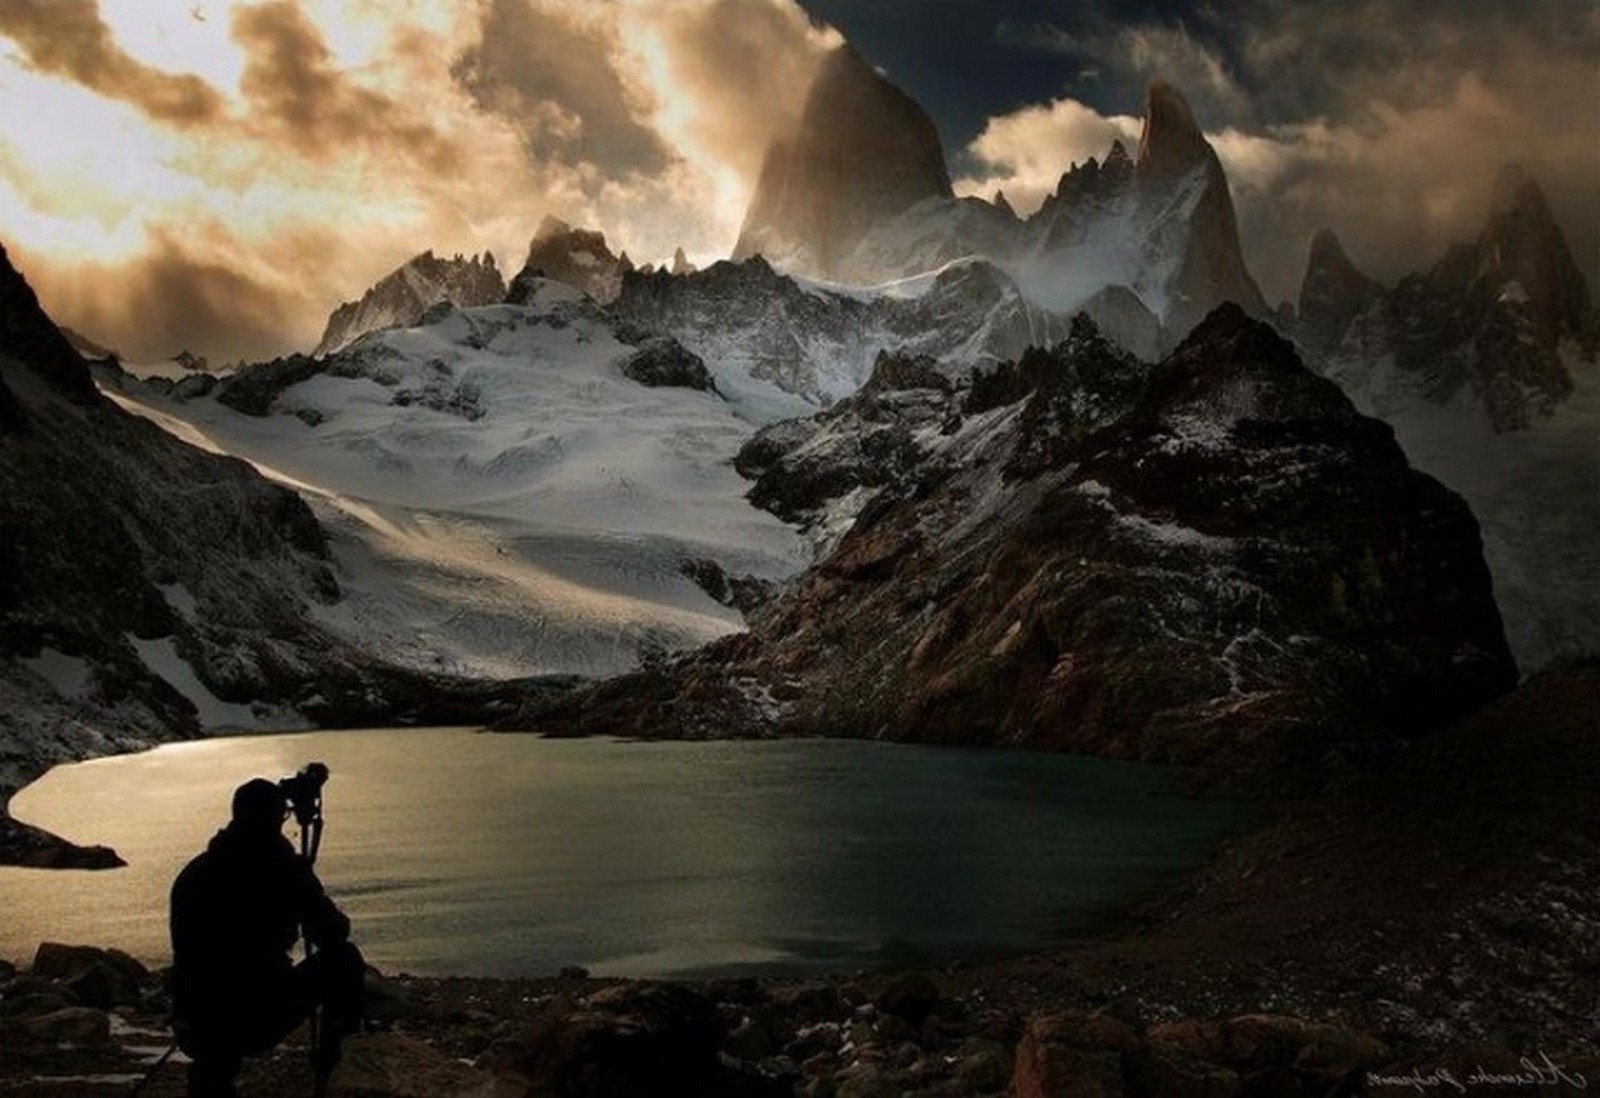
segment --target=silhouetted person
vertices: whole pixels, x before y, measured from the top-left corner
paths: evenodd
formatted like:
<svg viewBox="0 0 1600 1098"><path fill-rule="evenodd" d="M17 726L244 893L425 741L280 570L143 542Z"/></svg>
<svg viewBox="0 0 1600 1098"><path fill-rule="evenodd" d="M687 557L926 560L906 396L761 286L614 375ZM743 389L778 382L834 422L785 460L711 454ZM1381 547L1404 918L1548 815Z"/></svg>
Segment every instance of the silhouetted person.
<svg viewBox="0 0 1600 1098"><path fill-rule="evenodd" d="M266 1052L286 1037L320 1005L323 1010L317 1069L326 1073L338 1059L340 1039L359 1025L364 962L349 938L350 921L326 895L310 864L281 832L289 810L284 792L273 782L259 778L242 785L233 796L231 822L177 876L171 894L173 1023L179 1046L190 1059L189 1092L195 1098L234 1095L233 1082L244 1057ZM303 931L316 950L297 966L288 955Z"/></svg>

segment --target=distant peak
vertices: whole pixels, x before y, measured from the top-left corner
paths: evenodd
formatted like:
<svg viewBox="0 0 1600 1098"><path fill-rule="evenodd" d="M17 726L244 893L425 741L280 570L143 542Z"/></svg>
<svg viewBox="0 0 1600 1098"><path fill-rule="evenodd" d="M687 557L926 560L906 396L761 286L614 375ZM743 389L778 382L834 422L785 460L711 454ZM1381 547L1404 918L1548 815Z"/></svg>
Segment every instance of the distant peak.
<svg viewBox="0 0 1600 1098"><path fill-rule="evenodd" d="M1496 176L1491 203L1491 216L1524 211L1548 216L1548 205L1542 189L1535 178L1519 163L1504 163L1499 169Z"/></svg>
<svg viewBox="0 0 1600 1098"><path fill-rule="evenodd" d="M572 231L572 226L566 222L552 215L546 214L540 222L534 235L534 241L541 241L564 235Z"/></svg>
<svg viewBox="0 0 1600 1098"><path fill-rule="evenodd" d="M1313 265L1320 263L1331 263L1343 266L1352 266L1338 236L1331 228L1323 227L1316 232L1312 239L1310 249L1311 261Z"/></svg>
<svg viewBox="0 0 1600 1098"><path fill-rule="evenodd" d="M992 203L997 209L1010 216L1015 217L1016 213L1011 204L1005 196L1003 189L998 189Z"/></svg>
<svg viewBox="0 0 1600 1098"><path fill-rule="evenodd" d="M1143 125L1136 165L1143 176L1158 178L1168 178L1182 174L1206 158L1209 148L1186 98L1171 84L1158 80L1147 87Z"/></svg>

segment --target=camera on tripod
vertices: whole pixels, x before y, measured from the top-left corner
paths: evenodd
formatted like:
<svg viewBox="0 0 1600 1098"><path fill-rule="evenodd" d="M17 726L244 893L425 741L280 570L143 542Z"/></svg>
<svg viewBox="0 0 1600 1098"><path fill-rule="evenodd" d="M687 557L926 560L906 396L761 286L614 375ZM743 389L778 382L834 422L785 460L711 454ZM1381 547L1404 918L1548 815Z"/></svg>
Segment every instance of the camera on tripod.
<svg viewBox="0 0 1600 1098"><path fill-rule="evenodd" d="M331 772L325 763L313 762L308 764L293 776L282 778L277 783L292 809L297 822L302 827L309 826L320 818L322 789Z"/></svg>

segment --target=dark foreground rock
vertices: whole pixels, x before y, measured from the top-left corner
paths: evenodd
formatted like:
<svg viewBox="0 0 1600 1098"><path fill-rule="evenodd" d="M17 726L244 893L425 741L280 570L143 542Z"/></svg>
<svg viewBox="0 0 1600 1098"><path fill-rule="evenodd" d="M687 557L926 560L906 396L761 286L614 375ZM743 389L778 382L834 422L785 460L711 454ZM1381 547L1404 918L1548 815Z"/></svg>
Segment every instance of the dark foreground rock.
<svg viewBox="0 0 1600 1098"><path fill-rule="evenodd" d="M1516 682L1472 514L1457 496L1410 468L1387 426L1358 414L1336 387L1311 373L1270 329L1225 305L1163 362L1149 367L1115 348L1081 317L1067 341L951 391L925 384L915 364L882 363L862 394L809 421L780 424L757 436L739 460L757 503L830 539L834 548L753 621L751 629L675 662L524 709L514 727L665 737L822 734L923 742L1001 744L1200 764L1236 785L1265 772L1305 782L1337 776L1411 732L1442 724Z"/></svg>

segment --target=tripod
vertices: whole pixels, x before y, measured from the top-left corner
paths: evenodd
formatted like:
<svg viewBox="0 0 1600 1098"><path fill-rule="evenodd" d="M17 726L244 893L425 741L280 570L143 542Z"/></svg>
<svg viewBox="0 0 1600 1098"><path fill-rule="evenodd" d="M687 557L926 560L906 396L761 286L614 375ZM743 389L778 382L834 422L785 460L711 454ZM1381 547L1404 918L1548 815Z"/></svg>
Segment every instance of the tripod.
<svg viewBox="0 0 1600 1098"><path fill-rule="evenodd" d="M278 825L292 811L300 830L299 853L308 870L314 867L323 833L322 788L329 775L329 768L321 762L313 762L292 777L277 782L277 792L283 797L278 802ZM322 1003L317 999L313 999L307 1021L310 1057L315 1075L315 1096L325 1098L333 1064L324 1054ZM137 1098L151 1080L179 1049L182 1036L176 1038L133 1087L129 1098ZM309 963L317 951L310 925L302 921L304 960ZM241 787L235 801L235 821L239 819L239 796L255 785L266 786L270 797L271 783L258 779ZM336 1033L333 1059L337 1059L337 1048L340 1037Z"/></svg>
<svg viewBox="0 0 1600 1098"><path fill-rule="evenodd" d="M327 767L320 763L312 763L296 777L290 791L293 810L300 833L299 841L300 855L313 868L319 851L323 829L322 788L328 773ZM324 1064L321 1055L321 1004L313 1006L308 1020L309 1054L315 1075L314 1098L324 1098L331 1074L331 1066ZM302 926L303 949L307 962L313 956L316 948L308 927ZM313 780L301 782L307 776Z"/></svg>

